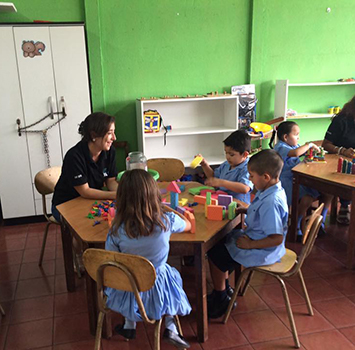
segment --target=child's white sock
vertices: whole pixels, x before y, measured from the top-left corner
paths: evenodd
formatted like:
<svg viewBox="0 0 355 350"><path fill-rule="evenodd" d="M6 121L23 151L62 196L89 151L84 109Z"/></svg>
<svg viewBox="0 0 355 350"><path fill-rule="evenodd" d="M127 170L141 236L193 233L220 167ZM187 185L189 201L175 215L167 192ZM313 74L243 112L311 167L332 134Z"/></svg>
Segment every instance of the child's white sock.
<svg viewBox="0 0 355 350"><path fill-rule="evenodd" d="M129 320L126 318L125 319L125 323L123 328L126 329L136 329L136 322Z"/></svg>
<svg viewBox="0 0 355 350"><path fill-rule="evenodd" d="M176 326L174 319L174 317L172 316L166 316L165 319L165 327L173 332L173 333L178 334L179 334L179 333Z"/></svg>

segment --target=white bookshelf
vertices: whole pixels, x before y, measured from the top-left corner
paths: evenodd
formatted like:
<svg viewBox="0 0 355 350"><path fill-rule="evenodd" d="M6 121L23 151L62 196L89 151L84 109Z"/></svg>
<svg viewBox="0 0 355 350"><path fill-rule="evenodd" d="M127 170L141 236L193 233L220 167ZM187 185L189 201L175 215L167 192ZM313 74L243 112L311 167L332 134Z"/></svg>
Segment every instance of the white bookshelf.
<svg viewBox="0 0 355 350"><path fill-rule="evenodd" d="M287 119L306 119L304 120L310 119L329 118L333 116L331 114L321 113L311 113L307 112L299 113L294 116L286 116L287 111L288 107L288 96L290 92L290 88L305 87L339 86L350 85L354 85L355 87L355 82L333 82L311 83L296 83L292 84L288 82L290 81L286 79L284 80L276 80L275 93L274 116L275 118L282 117L286 120Z"/></svg>
<svg viewBox="0 0 355 350"><path fill-rule="evenodd" d="M138 149L143 152L147 158L171 157L181 159L186 167L190 164L196 154L201 153L208 161L212 165L222 163L225 159L223 141L227 136L238 128L238 97L229 95L220 95L222 96L190 98L181 98L146 100L136 100L137 129L138 135ZM164 127L158 133L144 133L144 112L149 109L158 111L162 117L165 126L171 125L172 130L167 132L166 139L166 144L164 147Z"/></svg>

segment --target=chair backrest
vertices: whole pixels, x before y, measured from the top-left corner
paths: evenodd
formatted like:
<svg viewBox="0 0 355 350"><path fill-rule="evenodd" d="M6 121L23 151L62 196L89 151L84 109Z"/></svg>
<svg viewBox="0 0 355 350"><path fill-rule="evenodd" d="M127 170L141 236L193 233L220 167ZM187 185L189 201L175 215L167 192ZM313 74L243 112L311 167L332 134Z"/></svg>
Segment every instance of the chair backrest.
<svg viewBox="0 0 355 350"><path fill-rule="evenodd" d="M140 256L127 254L99 249L90 248L86 250L83 255L83 260L86 270L92 279L99 283L101 276L103 286L134 293L135 285L139 292L143 292L151 289L155 282L156 276L155 268L150 261L145 258Z"/></svg>
<svg viewBox="0 0 355 350"><path fill-rule="evenodd" d="M159 174L159 181L174 181L179 179L184 175L185 169L183 162L181 160L173 158L151 158L147 162L148 169L156 170Z"/></svg>
<svg viewBox="0 0 355 350"><path fill-rule="evenodd" d="M52 167L41 171L36 174L35 179L35 186L37 190L40 194L44 196L53 193L56 183L57 183L61 173L61 167L59 166L55 166L57 167Z"/></svg>
<svg viewBox="0 0 355 350"><path fill-rule="evenodd" d="M320 214L323 210L324 204L321 204L312 214L309 218L306 226L303 233L303 247L301 252L298 257L298 264L296 265L296 269L299 270L303 264L304 261L311 252L319 231L323 218Z"/></svg>

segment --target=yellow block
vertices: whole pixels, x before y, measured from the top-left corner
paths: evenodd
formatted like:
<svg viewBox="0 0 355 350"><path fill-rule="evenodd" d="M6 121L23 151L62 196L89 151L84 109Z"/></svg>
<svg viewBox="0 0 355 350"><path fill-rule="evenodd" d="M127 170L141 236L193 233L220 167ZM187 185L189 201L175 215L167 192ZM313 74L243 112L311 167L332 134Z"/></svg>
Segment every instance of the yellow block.
<svg viewBox="0 0 355 350"><path fill-rule="evenodd" d="M188 199L186 198L181 198L179 201L179 206L184 206L188 203Z"/></svg>
<svg viewBox="0 0 355 350"><path fill-rule="evenodd" d="M204 158L200 156L196 156L192 162L191 162L190 166L193 170L194 169L199 165L200 165L200 164L203 159Z"/></svg>

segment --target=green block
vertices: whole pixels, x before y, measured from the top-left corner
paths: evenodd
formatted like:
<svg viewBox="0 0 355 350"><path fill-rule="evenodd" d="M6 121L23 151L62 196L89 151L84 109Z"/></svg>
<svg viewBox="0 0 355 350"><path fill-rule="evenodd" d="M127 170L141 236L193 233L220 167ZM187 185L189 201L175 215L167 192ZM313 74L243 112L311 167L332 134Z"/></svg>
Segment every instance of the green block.
<svg viewBox="0 0 355 350"><path fill-rule="evenodd" d="M199 195L201 190L206 189L216 190L214 189L216 188L209 186L199 186L201 187L197 187L191 188L189 189L189 193L193 195Z"/></svg>
<svg viewBox="0 0 355 350"><path fill-rule="evenodd" d="M233 202L230 203L228 207L228 218L229 220L233 220L236 216L236 213L235 212L237 207L237 203L233 201Z"/></svg>
<svg viewBox="0 0 355 350"><path fill-rule="evenodd" d="M206 195L206 205L211 205L211 200L212 196L211 198L211 192L207 192Z"/></svg>

